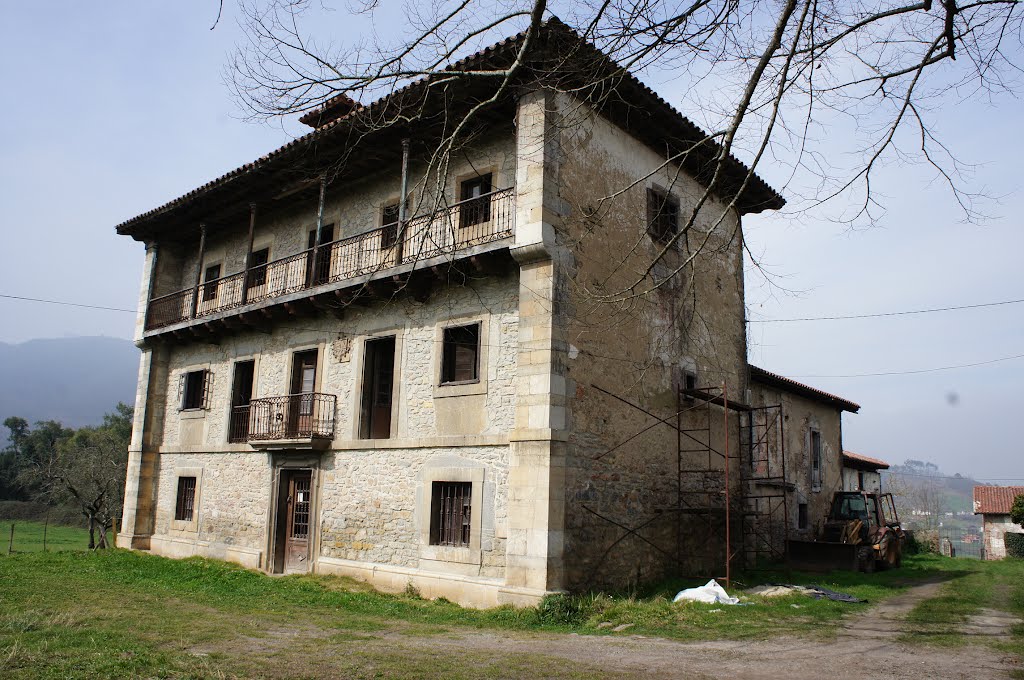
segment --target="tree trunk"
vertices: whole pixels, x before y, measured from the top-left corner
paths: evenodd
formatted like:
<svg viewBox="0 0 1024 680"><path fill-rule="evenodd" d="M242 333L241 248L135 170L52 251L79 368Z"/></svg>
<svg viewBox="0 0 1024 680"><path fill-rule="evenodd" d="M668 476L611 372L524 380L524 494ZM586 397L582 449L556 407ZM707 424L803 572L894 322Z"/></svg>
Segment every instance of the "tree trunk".
<svg viewBox="0 0 1024 680"><path fill-rule="evenodd" d="M88 517L89 542L88 547L91 550L95 548L95 520L94 516L90 514Z"/></svg>

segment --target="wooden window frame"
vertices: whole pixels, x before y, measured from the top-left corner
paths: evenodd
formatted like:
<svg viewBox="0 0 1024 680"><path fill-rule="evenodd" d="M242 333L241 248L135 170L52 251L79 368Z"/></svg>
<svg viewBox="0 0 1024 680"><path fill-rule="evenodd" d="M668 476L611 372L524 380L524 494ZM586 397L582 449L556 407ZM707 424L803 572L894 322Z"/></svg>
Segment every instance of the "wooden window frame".
<svg viewBox="0 0 1024 680"><path fill-rule="evenodd" d="M475 321L471 323L447 326L442 330L440 379L439 386L453 386L480 383L481 363L482 325L480 321ZM453 337L456 333L466 331L470 329L474 329L475 338L473 344L473 373L471 378L458 377L457 355L458 347L469 347L471 343L460 341Z"/></svg>
<svg viewBox="0 0 1024 680"><path fill-rule="evenodd" d="M473 484L469 481L448 481L436 480L431 482L430 545L457 548L470 548L472 533L472 506Z"/></svg>
<svg viewBox="0 0 1024 680"><path fill-rule="evenodd" d="M491 194L495 191L494 184L494 172L487 172L460 179L458 183L458 202L461 207L459 211L459 228L466 228L489 222L491 218ZM481 192L478 197L469 196L470 191L476 184L487 190Z"/></svg>
<svg viewBox="0 0 1024 680"><path fill-rule="evenodd" d="M174 469L174 480L172 489L174 501L174 505L170 510L170 527L172 531L187 532L194 533L198 531L199 523L199 517L201 513L201 505L203 482L203 467L186 467ZM181 479L194 479L194 484L192 490L192 513L190 519L179 519L179 493L181 486Z"/></svg>
<svg viewBox="0 0 1024 680"><path fill-rule="evenodd" d="M209 409L209 403L213 380L213 372L206 368L183 372L179 377L178 397L179 401L179 411L204 411Z"/></svg>
<svg viewBox="0 0 1024 680"><path fill-rule="evenodd" d="M219 291L219 279L223 277L223 269L221 261L208 264L204 268L201 301L204 302L216 301ZM216 270L216 276L210 277L211 270Z"/></svg>
<svg viewBox="0 0 1024 680"><path fill-rule="evenodd" d="M809 430L808 440L810 460L811 485L812 491L820 491L823 485L824 477L823 445L820 430L813 428Z"/></svg>
<svg viewBox="0 0 1024 680"><path fill-rule="evenodd" d="M655 243L663 246L668 244L679 232L680 200L669 191L656 187L646 189L647 233Z"/></svg>
<svg viewBox="0 0 1024 680"><path fill-rule="evenodd" d="M249 276L248 287L253 288L263 286L267 283L267 265L270 261L270 248L268 246L253 251L250 256ZM263 262L255 262L258 255L263 255Z"/></svg>

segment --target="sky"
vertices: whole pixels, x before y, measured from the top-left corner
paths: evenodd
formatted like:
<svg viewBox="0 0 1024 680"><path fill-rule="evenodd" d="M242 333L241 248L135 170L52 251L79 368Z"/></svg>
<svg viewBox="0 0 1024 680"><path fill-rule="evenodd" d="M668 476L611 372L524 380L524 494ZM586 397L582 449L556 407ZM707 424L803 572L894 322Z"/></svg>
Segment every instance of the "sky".
<svg viewBox="0 0 1024 680"><path fill-rule="evenodd" d="M0 232L0 295L42 298L129 309L137 306L143 255L142 245L114 233L114 225L180 195L283 144L303 128L293 120L275 126L245 122L222 79L228 55L241 36L232 18L233 2L226 2L227 17L211 32L217 4L212 0L86 3L64 0L47 3L19 3L5 10L0 29L0 71L6 92L0 114ZM982 206L991 218L979 224L965 224L950 194L925 167L889 166L878 177L888 210L876 227L855 232L830 221L749 215L744 223L748 240L773 280L748 271L747 298L752 320L878 313L1024 299L1022 270L1024 197L1018 161L1024 154L1018 122L1024 118L1024 103L1005 96L997 101L956 101L941 113L940 131L962 159L974 166L970 184L996 198ZM984 362L1024 353L1024 304L959 311L858 320L750 324L750 362L860 403L860 414L844 416L844 447L896 463L909 459L932 460L944 470L1005 483L1024 483L1024 439L1018 435L1015 406L1024 373L1024 357L960 369L885 376L861 374L912 371ZM0 342L21 342L35 338L100 335L131 338L135 316L129 313L43 304L0 297ZM683 84L644 78L671 101ZM783 170L767 165L759 171L771 184L781 184Z"/></svg>

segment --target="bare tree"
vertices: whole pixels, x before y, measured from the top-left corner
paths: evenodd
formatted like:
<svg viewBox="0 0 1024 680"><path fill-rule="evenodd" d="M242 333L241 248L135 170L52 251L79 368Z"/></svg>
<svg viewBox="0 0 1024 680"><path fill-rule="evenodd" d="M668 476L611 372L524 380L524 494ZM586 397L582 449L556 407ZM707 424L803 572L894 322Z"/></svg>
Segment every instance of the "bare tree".
<svg viewBox="0 0 1024 680"><path fill-rule="evenodd" d="M366 131L436 119L439 109L426 97L407 101L408 84L419 78L446 108L441 132L429 154L428 168L440 183L453 153L477 131L483 111L528 84L566 91L597 107L613 102L627 71L656 72L661 80L673 79L692 95L685 109L702 113L706 136L665 150L666 167L700 167L703 192L680 215L681 230L663 243L648 265L590 293L594 302L622 304L686 275L696 256L711 246L707 231L694 228L702 220L722 226L763 163L786 166L788 179L782 187L795 213L809 211L854 225L873 224L881 206L876 177L886 162L915 160L931 165L959 202L966 220L982 216L963 175L964 167L936 133L935 121L950 102L1013 90L1021 39L1021 14L1017 0L940 0L867 2L863 0L684 0L673 2L598 0L564 3L541 0L464 0L404 6L402 29L345 42L317 32L318 21L329 8L326 0L239 0L247 42L238 48L227 73L238 99L253 117L265 119L344 105ZM467 53L520 30L515 58L495 61L459 62ZM373 0L340 8L369 25L392 8ZM443 95L452 83L471 84L479 94L470 105L455 106ZM578 40L545 41L544 30L556 25L550 15L563 17ZM588 64L590 43L612 58L612 66ZM739 178L732 171L736 152L748 167ZM680 261L665 256L682 242L687 256ZM360 108L383 99L386 106ZM576 206L584 216L594 206ZM742 238L736 225L730 237Z"/></svg>
<svg viewBox="0 0 1024 680"><path fill-rule="evenodd" d="M107 535L122 507L127 463L127 451L131 428L131 407L119 403L117 413L105 416L103 425L96 427L82 427L68 436L54 442L27 463L21 474L23 481L38 486L41 495L53 504L70 503L77 506L86 519L89 531L89 549L109 547Z"/></svg>

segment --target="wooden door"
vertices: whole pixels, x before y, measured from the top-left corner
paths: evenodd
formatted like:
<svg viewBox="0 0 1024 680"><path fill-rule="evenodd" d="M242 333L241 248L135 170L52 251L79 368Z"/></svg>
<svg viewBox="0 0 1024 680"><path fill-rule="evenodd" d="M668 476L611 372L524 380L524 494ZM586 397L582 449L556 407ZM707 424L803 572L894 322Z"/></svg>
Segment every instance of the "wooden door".
<svg viewBox="0 0 1024 680"><path fill-rule="evenodd" d="M316 380L317 350L304 351L294 354L289 415L289 427L285 438L299 438L311 435L314 415L313 395L315 388Z"/></svg>
<svg viewBox="0 0 1024 680"><path fill-rule="evenodd" d="M312 495L310 471L296 471L289 474L286 512L287 516L285 531L284 572L308 572L310 549Z"/></svg>

